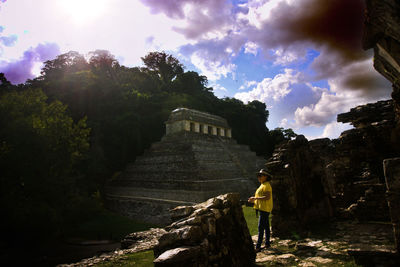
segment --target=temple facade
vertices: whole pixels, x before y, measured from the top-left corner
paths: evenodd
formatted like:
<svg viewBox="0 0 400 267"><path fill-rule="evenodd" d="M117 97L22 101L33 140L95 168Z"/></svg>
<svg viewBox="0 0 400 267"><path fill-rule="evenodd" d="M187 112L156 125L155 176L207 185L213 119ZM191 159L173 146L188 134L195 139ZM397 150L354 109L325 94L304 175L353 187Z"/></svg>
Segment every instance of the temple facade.
<svg viewBox="0 0 400 267"><path fill-rule="evenodd" d="M166 123L166 135L172 135L183 131L194 132L198 133L224 137L231 138L231 129L225 119L215 115L190 109L183 108L179 108L173 111L169 119Z"/></svg>
<svg viewBox="0 0 400 267"><path fill-rule="evenodd" d="M221 194L236 192L240 194L243 201L255 192L258 184L255 174L262 167L265 162L263 158L259 157L246 146L237 144L232 137L232 131L225 119L208 113L182 108L173 111L166 123L166 133L159 142L154 143L149 149L132 164L128 165L124 172L106 187L106 203L108 208L126 216L143 221L161 225L170 224L169 209L179 206L196 204Z"/></svg>

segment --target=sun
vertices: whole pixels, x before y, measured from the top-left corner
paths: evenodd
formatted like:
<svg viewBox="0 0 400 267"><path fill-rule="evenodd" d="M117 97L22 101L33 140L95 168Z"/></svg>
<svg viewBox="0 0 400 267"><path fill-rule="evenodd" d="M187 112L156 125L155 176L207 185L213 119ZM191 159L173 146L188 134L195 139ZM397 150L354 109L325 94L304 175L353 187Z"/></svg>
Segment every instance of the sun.
<svg viewBox="0 0 400 267"><path fill-rule="evenodd" d="M61 8L67 15L71 17L71 19L78 23L83 23L97 18L101 16L105 11L107 7L107 0L58 0Z"/></svg>

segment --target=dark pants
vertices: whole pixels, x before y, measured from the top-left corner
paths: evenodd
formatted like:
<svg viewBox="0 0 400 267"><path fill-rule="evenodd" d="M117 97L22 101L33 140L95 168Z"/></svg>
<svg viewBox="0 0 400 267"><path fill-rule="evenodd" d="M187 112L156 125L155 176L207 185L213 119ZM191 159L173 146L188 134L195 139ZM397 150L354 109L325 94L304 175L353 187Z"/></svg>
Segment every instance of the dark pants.
<svg viewBox="0 0 400 267"><path fill-rule="evenodd" d="M265 232L266 241L266 245L270 245L270 234L269 217L269 213L264 211L259 211L258 233L258 239L257 243L256 248L260 248L262 243L263 237Z"/></svg>

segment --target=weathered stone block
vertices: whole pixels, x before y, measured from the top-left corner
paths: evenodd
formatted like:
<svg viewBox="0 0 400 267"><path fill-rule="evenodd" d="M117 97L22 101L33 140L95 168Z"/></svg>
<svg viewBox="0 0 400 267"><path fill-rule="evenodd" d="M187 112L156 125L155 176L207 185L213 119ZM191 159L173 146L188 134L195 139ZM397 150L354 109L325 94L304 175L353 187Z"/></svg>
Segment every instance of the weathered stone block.
<svg viewBox="0 0 400 267"><path fill-rule="evenodd" d="M195 209L193 207L189 206L179 206L175 208L171 210L170 209L171 219L176 220L181 218L186 217L192 214L192 213Z"/></svg>
<svg viewBox="0 0 400 267"><path fill-rule="evenodd" d="M159 238L167 232L163 229L159 228L151 228L150 230L132 233L124 237L121 241L121 247L122 249L126 249L131 248L143 243L150 244L153 246L157 243Z"/></svg>
<svg viewBox="0 0 400 267"><path fill-rule="evenodd" d="M394 158L390 159L387 159L383 161L387 192L387 199L393 226L395 240L397 252L400 253L400 158Z"/></svg>
<svg viewBox="0 0 400 267"><path fill-rule="evenodd" d="M170 266L207 266L205 265L201 265L195 262L199 257L199 255L201 252L200 246L196 246L194 247L181 247L168 250L161 254L158 258L154 260L154 266L158 267L159 266L165 267ZM191 265L187 265L188 263L189 261Z"/></svg>
<svg viewBox="0 0 400 267"><path fill-rule="evenodd" d="M319 156L319 154L312 150L307 139L303 136L298 136L293 140L275 150L274 157L269 160L266 165L273 176L271 183L273 191L274 204L272 226L274 235L279 236L289 235L294 231L299 232L306 231L308 227L330 216L329 211L331 209L329 201L325 201L327 193L324 189L322 176L324 176L323 160Z"/></svg>
<svg viewBox="0 0 400 267"><path fill-rule="evenodd" d="M174 223L168 227L169 231L160 238L159 243L154 249L155 255L155 266L253 266L255 259L255 253L253 245L241 207L239 194L226 194L209 200L192 207L196 210L189 217L181 219L178 223ZM200 226L185 225L184 223L190 223L191 218L199 217L201 222Z"/></svg>

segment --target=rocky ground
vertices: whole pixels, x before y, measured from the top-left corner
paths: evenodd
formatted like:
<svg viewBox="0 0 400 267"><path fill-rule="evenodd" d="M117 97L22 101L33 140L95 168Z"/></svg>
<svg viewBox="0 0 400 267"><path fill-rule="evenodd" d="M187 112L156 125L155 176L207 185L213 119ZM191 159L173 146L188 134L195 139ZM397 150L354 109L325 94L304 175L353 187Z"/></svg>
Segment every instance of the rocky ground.
<svg viewBox="0 0 400 267"><path fill-rule="evenodd" d="M392 225L388 223L379 223L375 222L367 223L360 223L352 221L344 221L340 222L334 222L327 226L321 227L317 234L310 234L310 237L304 239L298 238L288 239L272 238L272 246L257 253L256 266L301 266L305 267L322 266L346 266L350 267L355 266L400 266L400 260L395 253ZM150 249L157 243L156 238L149 238L145 240L137 240L134 245L127 249L120 249L110 253L84 260L78 263L59 265L60 266L94 266L98 263L106 261L111 261L123 255ZM147 236L159 236L165 231L161 229L152 229ZM257 236L253 236L253 241L256 242Z"/></svg>
<svg viewBox="0 0 400 267"><path fill-rule="evenodd" d="M110 262L124 255L134 253L151 249L158 243L158 238L167 231L163 229L157 228L153 228L147 231L139 232L128 235L121 243L124 249L118 249L112 252L104 253L98 256L88 258L76 263L72 263L56 265L59 267L73 267L94 266L97 264L104 262Z"/></svg>
<svg viewBox="0 0 400 267"><path fill-rule="evenodd" d="M395 254L392 227L390 224L378 223L361 223L347 221L332 223L328 228L321 229L321 233L305 239L286 239L272 238L272 248L264 249L257 254L256 262L258 266L364 266L399 266L400 262L398 257ZM257 237L253 235L253 241L255 242Z"/></svg>

